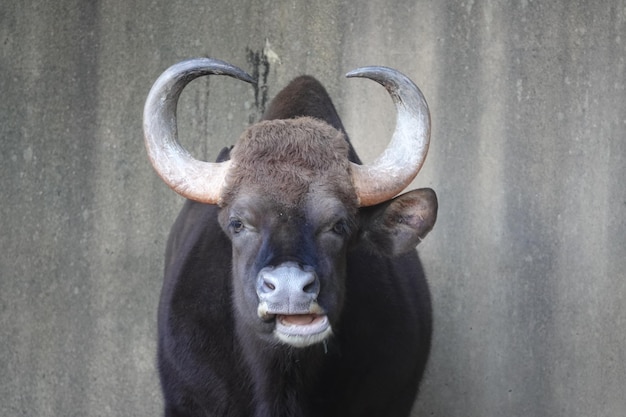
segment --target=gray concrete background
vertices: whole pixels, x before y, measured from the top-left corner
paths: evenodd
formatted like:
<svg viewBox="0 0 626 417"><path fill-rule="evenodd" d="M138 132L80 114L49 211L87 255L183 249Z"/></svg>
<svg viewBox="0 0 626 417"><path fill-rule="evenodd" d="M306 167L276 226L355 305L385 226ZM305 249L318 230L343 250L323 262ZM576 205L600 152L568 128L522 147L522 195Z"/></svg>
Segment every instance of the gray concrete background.
<svg viewBox="0 0 626 417"><path fill-rule="evenodd" d="M152 83L167 66L189 57L209 55L262 74L257 97L250 86L228 79L196 80L183 95L179 113L182 140L197 157L212 159L220 147L232 143L249 122L257 120L265 102L293 77L302 73L314 74L327 86L362 157L370 161L385 144L393 128L393 108L383 89L368 80L346 80L342 74L360 65L388 65L404 71L422 88L431 106L433 127L431 152L415 186L432 186L441 198L438 223L421 248L435 302L435 333L432 357L414 416L623 416L626 411L626 1L399 1L371 2L325 1L99 1L62 0L56 1L3 1L0 6L0 416L159 416L161 403L154 363L155 317L166 233L183 201L155 176L143 149L141 123L142 105Z"/></svg>

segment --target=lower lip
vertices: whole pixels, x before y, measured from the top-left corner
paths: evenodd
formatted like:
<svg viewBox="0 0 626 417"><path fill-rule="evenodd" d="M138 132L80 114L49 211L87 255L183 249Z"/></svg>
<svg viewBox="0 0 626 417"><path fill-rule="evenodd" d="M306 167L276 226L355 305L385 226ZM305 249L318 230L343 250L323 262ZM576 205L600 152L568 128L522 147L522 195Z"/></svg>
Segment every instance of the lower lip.
<svg viewBox="0 0 626 417"><path fill-rule="evenodd" d="M326 331L330 325L326 315L302 314L304 315L280 315L276 316L276 330L281 333L288 335L300 336L315 335Z"/></svg>

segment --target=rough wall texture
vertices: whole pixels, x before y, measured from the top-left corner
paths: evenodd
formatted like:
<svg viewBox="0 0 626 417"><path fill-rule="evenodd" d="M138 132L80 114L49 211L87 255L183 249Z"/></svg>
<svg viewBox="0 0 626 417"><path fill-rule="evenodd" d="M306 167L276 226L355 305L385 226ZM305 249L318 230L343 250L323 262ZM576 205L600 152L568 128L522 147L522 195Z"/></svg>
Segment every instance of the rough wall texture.
<svg viewBox="0 0 626 417"><path fill-rule="evenodd" d="M210 159L259 116L266 102L293 77L302 73L314 74L327 86L361 155L369 161L382 149L393 128L393 108L383 89L366 80L346 80L342 74L358 66L376 64L399 68L421 86L431 106L433 126L431 153L415 185L435 187L441 200L438 224L420 249L432 285L435 307L435 339L429 369L414 416L622 416L626 407L626 66L626 1L474 1L396 1L359 4L347 1L100 1L7 1L0 3L0 385L0 416L68 416L159 415L161 402L154 365L155 313L160 285L165 237L182 201L161 182L149 166L142 142L141 119L143 102L152 83L167 66L189 57L209 54L259 74L259 89L232 80L212 78L195 81L184 93L179 109L181 138L196 156Z"/></svg>

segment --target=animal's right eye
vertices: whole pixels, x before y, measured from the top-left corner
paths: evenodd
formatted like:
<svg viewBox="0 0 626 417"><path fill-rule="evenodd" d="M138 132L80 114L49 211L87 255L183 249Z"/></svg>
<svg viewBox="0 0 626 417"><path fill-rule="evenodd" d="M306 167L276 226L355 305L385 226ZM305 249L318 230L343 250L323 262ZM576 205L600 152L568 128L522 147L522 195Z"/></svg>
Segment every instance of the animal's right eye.
<svg viewBox="0 0 626 417"><path fill-rule="evenodd" d="M239 219L237 218L231 218L229 222L229 227L232 232L236 234L241 232L245 227L244 223Z"/></svg>

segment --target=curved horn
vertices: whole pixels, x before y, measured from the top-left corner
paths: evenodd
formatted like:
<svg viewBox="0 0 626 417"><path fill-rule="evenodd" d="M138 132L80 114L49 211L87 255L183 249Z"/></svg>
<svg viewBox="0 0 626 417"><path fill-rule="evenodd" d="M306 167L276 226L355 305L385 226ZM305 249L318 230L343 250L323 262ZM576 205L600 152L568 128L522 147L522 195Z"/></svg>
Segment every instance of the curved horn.
<svg viewBox="0 0 626 417"><path fill-rule="evenodd" d="M430 135L430 115L427 103L418 87L407 77L394 69L383 67L363 67L350 72L345 76L369 78L384 86L390 95L395 105L397 113L396 126L390 143L381 155L370 165L362 165L352 164L353 179L361 207L380 203L393 197L404 189L415 177L422 166L428 150Z"/></svg>
<svg viewBox="0 0 626 417"><path fill-rule="evenodd" d="M146 147L153 167L165 182L176 192L187 198L201 202L215 204L219 202L222 187L230 162L212 163L197 160L181 146L178 140L176 110L180 93L189 82L201 76L213 74L226 75L251 83L256 82L242 70L225 62L207 58L197 58L181 62L170 67L156 80L149 93L144 109L143 122Z"/></svg>

